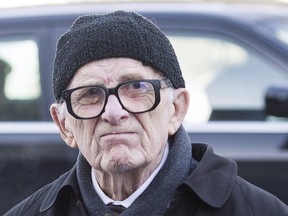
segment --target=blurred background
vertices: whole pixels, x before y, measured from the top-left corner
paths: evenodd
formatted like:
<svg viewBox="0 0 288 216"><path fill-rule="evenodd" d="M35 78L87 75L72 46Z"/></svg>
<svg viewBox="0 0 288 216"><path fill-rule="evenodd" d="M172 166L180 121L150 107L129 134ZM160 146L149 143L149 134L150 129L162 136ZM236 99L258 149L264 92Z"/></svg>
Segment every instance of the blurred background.
<svg viewBox="0 0 288 216"><path fill-rule="evenodd" d="M57 128L52 122L49 112L49 105L54 102L51 87L51 72L57 40L70 26L77 16L94 13L100 14L120 9L139 12L157 24L170 39L176 51L185 80L191 96L190 108L184 122L192 142L200 142L209 143L218 154L234 159L238 163L240 176L274 194L288 205L288 191L287 187L288 177L288 124L287 120L288 114L288 0L270 0L182 1L103 1L49 0L21 1L10 0L0 2L0 180L0 215L38 189L71 168L75 162L78 152L66 146L59 136Z"/></svg>

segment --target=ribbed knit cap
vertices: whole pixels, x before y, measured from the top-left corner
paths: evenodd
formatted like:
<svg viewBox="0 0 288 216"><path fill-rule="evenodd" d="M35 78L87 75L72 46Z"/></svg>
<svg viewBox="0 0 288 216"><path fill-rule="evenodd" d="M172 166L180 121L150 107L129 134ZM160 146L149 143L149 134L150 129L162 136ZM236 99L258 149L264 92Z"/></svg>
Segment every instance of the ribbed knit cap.
<svg viewBox="0 0 288 216"><path fill-rule="evenodd" d="M141 61L143 65L150 66L162 74L171 81L175 88L185 87L185 84L178 61L173 48L170 42L161 30L153 23L146 18L138 14L132 12L116 11L116 12L100 15L92 15L82 16L75 20L70 29L65 33L58 40L53 72L53 88L55 99L59 101L62 91L66 89L76 71L81 67L90 62L107 58L120 57L125 57L135 59Z"/></svg>

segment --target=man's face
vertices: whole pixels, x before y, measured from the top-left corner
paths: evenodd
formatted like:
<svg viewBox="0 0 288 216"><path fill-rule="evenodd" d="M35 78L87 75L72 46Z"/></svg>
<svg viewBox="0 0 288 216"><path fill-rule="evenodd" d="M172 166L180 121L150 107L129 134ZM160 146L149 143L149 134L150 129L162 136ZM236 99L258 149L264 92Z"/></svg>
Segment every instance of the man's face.
<svg viewBox="0 0 288 216"><path fill-rule="evenodd" d="M81 120L73 118L66 110L65 119L65 125L73 136L74 140L80 151L92 167L101 172L113 173L134 172L138 172L146 168L151 169L151 172L156 168L162 158L169 132L170 118L174 110L172 102L172 92L170 88L160 89L161 100L158 106L152 111L139 114L132 114L123 109L115 95L110 95L103 114L96 118L87 120ZM145 66L140 62L136 60L125 58L113 58L93 62L85 65L78 70L69 85L68 89L88 85L102 84L108 88L113 88L119 83L124 81L140 79L162 79L159 73L156 73L151 67Z"/></svg>

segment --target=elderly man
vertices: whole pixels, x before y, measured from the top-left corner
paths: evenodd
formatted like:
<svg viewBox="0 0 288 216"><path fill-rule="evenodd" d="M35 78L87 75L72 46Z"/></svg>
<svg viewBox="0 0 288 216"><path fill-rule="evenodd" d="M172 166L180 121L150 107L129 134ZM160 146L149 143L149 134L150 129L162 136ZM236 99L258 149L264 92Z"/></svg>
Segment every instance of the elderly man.
<svg viewBox="0 0 288 216"><path fill-rule="evenodd" d="M189 97L174 50L165 35L151 22L138 14L120 11L108 14L84 16L77 19L72 26L59 40L54 64L53 81L53 90L57 102L51 105L51 115L58 128L63 139L71 148L78 148L80 153L74 167L55 181L41 189L9 211L6 215L169 215L288 215L288 207L274 196L248 183L237 176L237 164L231 160L215 155L211 147L201 144L191 144L187 134L181 125L189 104Z"/></svg>

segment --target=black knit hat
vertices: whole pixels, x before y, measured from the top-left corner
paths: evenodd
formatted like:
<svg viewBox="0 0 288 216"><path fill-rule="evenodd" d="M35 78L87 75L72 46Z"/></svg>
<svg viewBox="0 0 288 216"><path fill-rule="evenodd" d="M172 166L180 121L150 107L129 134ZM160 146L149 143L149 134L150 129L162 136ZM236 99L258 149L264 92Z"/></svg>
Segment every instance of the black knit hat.
<svg viewBox="0 0 288 216"><path fill-rule="evenodd" d="M160 29L154 24L143 16L132 12L117 11L112 13L101 15L92 15L82 16L75 20L75 21L69 30L61 36L58 42L54 64L53 79L53 84L54 96L58 102L62 92L67 87L76 71L81 67L90 62L107 58L118 57L125 57L135 59L140 61L145 65L150 66L161 73L172 82L174 88L185 87L185 84L178 61L173 48L170 42Z"/></svg>

